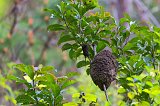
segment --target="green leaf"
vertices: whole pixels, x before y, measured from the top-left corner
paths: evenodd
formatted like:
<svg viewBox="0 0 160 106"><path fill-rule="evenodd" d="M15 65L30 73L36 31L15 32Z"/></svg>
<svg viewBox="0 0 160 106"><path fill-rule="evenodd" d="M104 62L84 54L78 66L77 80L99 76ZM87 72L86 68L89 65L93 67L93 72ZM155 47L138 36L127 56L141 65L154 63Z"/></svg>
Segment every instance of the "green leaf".
<svg viewBox="0 0 160 106"><path fill-rule="evenodd" d="M30 65L18 64L14 66L15 68L25 73L32 79L34 78L34 67Z"/></svg>
<svg viewBox="0 0 160 106"><path fill-rule="evenodd" d="M63 99L63 96L61 95L59 95L56 97L54 102L57 102L55 104L57 105L61 103Z"/></svg>
<svg viewBox="0 0 160 106"><path fill-rule="evenodd" d="M160 33L159 33L155 31L156 35L158 35L160 38Z"/></svg>
<svg viewBox="0 0 160 106"><path fill-rule="evenodd" d="M76 60L78 57L83 55L82 50L82 48L77 48L79 49L75 50L75 52L76 50L75 55Z"/></svg>
<svg viewBox="0 0 160 106"><path fill-rule="evenodd" d="M64 89L69 86L75 84L77 82L74 80L68 80L60 87L63 89Z"/></svg>
<svg viewBox="0 0 160 106"><path fill-rule="evenodd" d="M149 105L151 104L146 101L141 101L143 102L139 103L139 106L151 106Z"/></svg>
<svg viewBox="0 0 160 106"><path fill-rule="evenodd" d="M18 77L12 76L14 75L9 75L8 74L7 79L14 80L17 82L22 83L27 83L27 81L22 79Z"/></svg>
<svg viewBox="0 0 160 106"><path fill-rule="evenodd" d="M107 42L101 41L100 42L99 41L96 49L97 53L104 49L107 45Z"/></svg>
<svg viewBox="0 0 160 106"><path fill-rule="evenodd" d="M47 81L46 76L42 75L44 76L40 75L39 75L33 80L38 81L42 81L40 82L45 81L43 82Z"/></svg>
<svg viewBox="0 0 160 106"><path fill-rule="evenodd" d="M135 82L134 81L132 77L127 77L126 79L131 82Z"/></svg>
<svg viewBox="0 0 160 106"><path fill-rule="evenodd" d="M89 10L93 9L98 5L98 1L96 0L83 0L84 5L88 11Z"/></svg>
<svg viewBox="0 0 160 106"><path fill-rule="evenodd" d="M47 81L53 84L55 84L55 76L53 74L49 73L46 75L45 76Z"/></svg>
<svg viewBox="0 0 160 106"><path fill-rule="evenodd" d="M31 97L28 95L26 95L22 94L24 95L19 95L16 99L17 103L22 103L23 105L34 104L35 102L35 100Z"/></svg>
<svg viewBox="0 0 160 106"><path fill-rule="evenodd" d="M155 85L151 88L150 93L151 95L155 96L160 95L160 89L159 91L160 87L160 86L156 85Z"/></svg>
<svg viewBox="0 0 160 106"><path fill-rule="evenodd" d="M35 78L34 77L34 67L29 65L29 66L26 67L26 72L31 79Z"/></svg>
<svg viewBox="0 0 160 106"><path fill-rule="evenodd" d="M121 102L118 102L118 106L127 106L127 103L123 101L119 101ZM106 105L109 106L111 105Z"/></svg>
<svg viewBox="0 0 160 106"><path fill-rule="evenodd" d="M90 73L90 69L89 67L86 71L87 75L91 74Z"/></svg>
<svg viewBox="0 0 160 106"><path fill-rule="evenodd" d="M64 44L62 47L62 51L67 50L72 48L72 45L68 43Z"/></svg>
<svg viewBox="0 0 160 106"><path fill-rule="evenodd" d="M79 61L77 64L77 68L79 68L89 65L91 63L88 61L81 60L83 61Z"/></svg>
<svg viewBox="0 0 160 106"><path fill-rule="evenodd" d="M121 25L125 23L125 22L129 22L130 20L128 18L124 17L125 18L121 18L119 24Z"/></svg>
<svg viewBox="0 0 160 106"><path fill-rule="evenodd" d="M25 75L23 76L25 80L29 83L33 82L32 81L28 75Z"/></svg>
<svg viewBox="0 0 160 106"><path fill-rule="evenodd" d="M68 102L68 103L63 104L63 106L78 106L77 103L72 102Z"/></svg>
<svg viewBox="0 0 160 106"><path fill-rule="evenodd" d="M121 94L126 92L126 90L122 87L121 86L118 90L118 94L119 92Z"/></svg>
<svg viewBox="0 0 160 106"><path fill-rule="evenodd" d="M6 64L8 65L7 66L11 69L16 65L15 63L11 62Z"/></svg>
<svg viewBox="0 0 160 106"><path fill-rule="evenodd" d="M128 92L128 94L127 94L130 99L132 100L134 98L135 94L132 92Z"/></svg>
<svg viewBox="0 0 160 106"><path fill-rule="evenodd" d="M72 98L78 98L80 95L80 93L74 93L72 96Z"/></svg>
<svg viewBox="0 0 160 106"><path fill-rule="evenodd" d="M129 86L134 87L135 86L134 83L127 83Z"/></svg>
<svg viewBox="0 0 160 106"><path fill-rule="evenodd" d="M156 96L155 95L154 100L155 102L160 105L160 94Z"/></svg>
<svg viewBox="0 0 160 106"><path fill-rule="evenodd" d="M72 49L70 49L69 53L69 57L72 59L76 58L75 57L75 51Z"/></svg>
<svg viewBox="0 0 160 106"><path fill-rule="evenodd" d="M140 103L138 102L134 102L134 100L131 104L131 106L139 106ZM124 106L126 106L125 104Z"/></svg>
<svg viewBox="0 0 160 106"><path fill-rule="evenodd" d="M133 50L137 49L136 44L132 43L127 43L127 45L125 45L123 49L124 51Z"/></svg>
<svg viewBox="0 0 160 106"><path fill-rule="evenodd" d="M46 8L45 7L44 11L49 12L53 14L57 13L56 12L55 10Z"/></svg>
<svg viewBox="0 0 160 106"><path fill-rule="evenodd" d="M153 85L154 84L150 81L146 81L146 85L150 86L151 88Z"/></svg>
<svg viewBox="0 0 160 106"><path fill-rule="evenodd" d="M65 75L70 78L71 77L77 76L80 75L78 72L69 72Z"/></svg>
<svg viewBox="0 0 160 106"><path fill-rule="evenodd" d="M65 42L74 40L74 38L70 35L63 35L63 37L62 35L58 41L58 45L60 45L60 44Z"/></svg>
<svg viewBox="0 0 160 106"><path fill-rule="evenodd" d="M56 98L58 95L60 95L60 90L61 92L60 86L56 84L52 84L51 87L53 93Z"/></svg>
<svg viewBox="0 0 160 106"><path fill-rule="evenodd" d="M84 97L87 101L92 102L92 101L95 102L97 101L97 97L95 95L91 94L86 94Z"/></svg>
<svg viewBox="0 0 160 106"><path fill-rule="evenodd" d="M48 12L55 16L56 17L61 19L60 12L58 11L56 11L52 9L45 8L44 11Z"/></svg>
<svg viewBox="0 0 160 106"><path fill-rule="evenodd" d="M43 72L49 71L53 71L54 69L54 67L52 66L46 66L42 67L41 71L45 71Z"/></svg>
<svg viewBox="0 0 160 106"><path fill-rule="evenodd" d="M54 25L49 25L47 28L47 30L52 31L64 30L66 28L62 25L58 24L52 24Z"/></svg>
<svg viewBox="0 0 160 106"><path fill-rule="evenodd" d="M57 82L61 84L61 83L65 82L68 78L67 76L60 76L62 77L57 77Z"/></svg>

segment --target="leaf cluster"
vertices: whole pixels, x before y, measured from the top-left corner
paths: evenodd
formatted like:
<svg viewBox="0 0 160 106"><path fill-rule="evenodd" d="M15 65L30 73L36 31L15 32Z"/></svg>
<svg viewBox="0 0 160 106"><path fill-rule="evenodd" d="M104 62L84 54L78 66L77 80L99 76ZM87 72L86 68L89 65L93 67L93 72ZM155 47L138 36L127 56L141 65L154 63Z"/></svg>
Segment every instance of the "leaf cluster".
<svg viewBox="0 0 160 106"><path fill-rule="evenodd" d="M89 60L83 60L78 62L77 65L78 68L85 66L89 66L89 64L97 52L99 52L107 46L110 48L117 59L119 64L118 74L117 78L119 85L119 93L124 96L123 102L127 104L134 104L132 105L141 104L160 104L156 100L158 98L154 99L149 92L144 92L155 88L156 90L159 85L160 78L152 78L148 75L151 71L158 76L157 72L153 72L159 67L158 65L160 58L160 43L158 39L160 39L160 28L153 26L142 26L134 21L126 14L124 18L121 18L119 22L116 22L112 16L108 12L104 12L102 7L99 8L100 12L93 13L90 10L95 8L96 5L89 6L87 7L85 2L77 0L77 1L67 3L62 1L61 4L57 6L57 11L50 9L44 9L54 15L54 17L59 19L63 23L51 25L48 28L48 30L56 31L55 25L60 28L57 30L62 30L61 35L58 42L59 45L62 45L62 50L69 50L69 55L71 59L76 59L83 56ZM146 72L146 66L154 69ZM88 49L84 51L83 46L86 45ZM88 67L87 71L88 75L90 70ZM140 77L141 81L136 79ZM159 96L158 92L155 97ZM150 85L148 86L147 84L151 84L152 82L152 86ZM88 55L83 55L85 54L90 54Z"/></svg>
<svg viewBox="0 0 160 106"><path fill-rule="evenodd" d="M34 67L30 65L19 64L13 65L13 69L16 70L17 70L23 73L23 77L17 77L13 75L8 75L8 79L16 81L16 83L23 84L26 86L25 89L21 89L21 94L16 97L17 104L18 103L22 105L30 105L28 104L43 106L53 106L51 105L57 106L61 106L63 101L63 95L62 97L63 90L67 87L76 83L76 81L71 77L73 77L79 74L75 72L70 72L65 75L67 76L56 77L53 72L55 70L53 66L45 66L39 65L39 67Z"/></svg>

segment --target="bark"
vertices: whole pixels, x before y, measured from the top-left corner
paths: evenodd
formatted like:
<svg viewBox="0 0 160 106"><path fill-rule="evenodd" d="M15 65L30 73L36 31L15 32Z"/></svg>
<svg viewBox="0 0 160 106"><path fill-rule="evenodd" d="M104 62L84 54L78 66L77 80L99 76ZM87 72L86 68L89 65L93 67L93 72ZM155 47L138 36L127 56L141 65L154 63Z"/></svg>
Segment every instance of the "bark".
<svg viewBox="0 0 160 106"><path fill-rule="evenodd" d="M124 13L128 13L129 15L130 11L132 4L131 5L132 1L133 0L117 0L117 4L118 14L119 19L123 17L124 17Z"/></svg>

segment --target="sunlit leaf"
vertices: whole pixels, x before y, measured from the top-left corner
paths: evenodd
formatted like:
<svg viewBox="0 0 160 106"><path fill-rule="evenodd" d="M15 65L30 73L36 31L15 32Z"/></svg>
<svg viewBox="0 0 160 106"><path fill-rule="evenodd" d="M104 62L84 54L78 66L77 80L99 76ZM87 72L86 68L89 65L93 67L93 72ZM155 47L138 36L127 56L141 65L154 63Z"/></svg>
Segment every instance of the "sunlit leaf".
<svg viewBox="0 0 160 106"><path fill-rule="evenodd" d="M121 86L118 90L118 93L122 94L120 93L125 93L126 91L127 90L122 87Z"/></svg>
<svg viewBox="0 0 160 106"><path fill-rule="evenodd" d="M143 90L143 91L149 94L150 94L150 90L146 89Z"/></svg>
<svg viewBox="0 0 160 106"><path fill-rule="evenodd" d="M74 93L72 96L72 98L79 98L80 94L81 93Z"/></svg>
<svg viewBox="0 0 160 106"><path fill-rule="evenodd" d="M25 80L29 83L33 82L32 81L28 75L24 75L26 76L23 76Z"/></svg>
<svg viewBox="0 0 160 106"><path fill-rule="evenodd" d="M118 104L118 106L126 106L126 102L122 101L119 101ZM110 105L109 104L109 106L110 106Z"/></svg>
<svg viewBox="0 0 160 106"><path fill-rule="evenodd" d="M39 89L45 88L47 86L45 85L41 84L37 86Z"/></svg>
<svg viewBox="0 0 160 106"><path fill-rule="evenodd" d="M19 70L25 73L32 79L33 79L34 75L34 67L30 65L18 64L17 63L14 67Z"/></svg>
<svg viewBox="0 0 160 106"><path fill-rule="evenodd" d="M133 82L133 78L131 77L130 77L125 78L129 81Z"/></svg>
<svg viewBox="0 0 160 106"><path fill-rule="evenodd" d="M86 100L92 102L92 101L95 102L97 101L97 97L95 95L91 94L86 94L84 97Z"/></svg>
<svg viewBox="0 0 160 106"><path fill-rule="evenodd" d="M160 94L156 96L155 95L154 99L156 103L160 105Z"/></svg>
<svg viewBox="0 0 160 106"><path fill-rule="evenodd" d="M135 86L134 83L128 83L129 86L134 87Z"/></svg>
<svg viewBox="0 0 160 106"><path fill-rule="evenodd" d="M147 81L146 84L151 87L153 86L153 83L149 81Z"/></svg>
<svg viewBox="0 0 160 106"><path fill-rule="evenodd" d="M63 104L63 106L78 106L78 104L73 102L71 102Z"/></svg>
<svg viewBox="0 0 160 106"><path fill-rule="evenodd" d="M128 92L128 94L127 94L130 99L132 100L134 98L135 94L132 92Z"/></svg>
<svg viewBox="0 0 160 106"><path fill-rule="evenodd" d="M138 105L143 106L150 106L150 102L149 104L147 101L143 101Z"/></svg>

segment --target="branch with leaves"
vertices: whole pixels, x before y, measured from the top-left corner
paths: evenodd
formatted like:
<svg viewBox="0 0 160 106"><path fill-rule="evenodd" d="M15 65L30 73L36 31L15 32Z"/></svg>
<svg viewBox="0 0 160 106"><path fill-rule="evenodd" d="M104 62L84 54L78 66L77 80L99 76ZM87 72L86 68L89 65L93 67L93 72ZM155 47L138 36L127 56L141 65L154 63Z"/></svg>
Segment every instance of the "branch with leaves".
<svg viewBox="0 0 160 106"><path fill-rule="evenodd" d="M138 98L144 95L142 92L137 94L132 92L134 88L129 84L133 82L128 81L130 77L134 79L136 75L136 77L143 74L145 70L145 66L156 66L152 62L153 56L150 53L153 49L150 45L152 41L149 40L154 32L154 47L156 46L156 50L153 51L157 51L159 47L159 43L155 41L158 36L155 33L160 30L156 26L151 32L149 27L139 25L135 22L126 14L125 17L120 19L119 23L116 23L114 19L108 12L104 12L104 11L100 6L100 12L93 13L89 14L89 10L93 9L97 6L96 1L89 1L91 2L83 1L76 1L72 2L61 2L56 9L57 11L50 9L44 9L54 15L55 18L62 20L62 24L54 24L48 26L48 30L53 31L61 30L63 31L58 42L59 45L62 44L62 50L68 50L70 58L75 60L83 55L90 58L87 60L82 60L76 63L78 68L85 66L89 67L88 68L86 71L89 76L90 72L90 63L95 56L96 52L98 53L104 49L107 45L111 49L113 54L116 56L119 63L119 66L117 78L119 85L119 90L124 89L129 90L124 92L118 92L124 96L124 101L129 104L136 100L141 101L137 103L142 103L142 98ZM152 103L152 98L147 99L150 94L148 93L145 99L148 103ZM142 86L143 90L146 86ZM145 60L149 57L149 60ZM144 46L144 42L146 42L145 44ZM156 52L156 56L158 56L157 54ZM142 81L139 82L143 83ZM132 37L129 36L132 35ZM127 82L129 83L123 83Z"/></svg>
<svg viewBox="0 0 160 106"><path fill-rule="evenodd" d="M96 0L87 1L85 0L80 1L73 0L75 1L62 2L54 9L45 9L45 11L49 12L57 19L61 21L61 22L54 24L49 25L47 29L50 31L61 31L61 35L58 41L58 45L62 45L62 51L67 50L71 59L77 60L77 68L80 68L86 66L87 70L86 69L87 74L92 76L95 83L102 91L107 89L110 85L111 82L108 85L105 77L103 82L99 82L103 75L115 76L113 77L107 77L110 81L116 80L118 86L117 90L118 94L122 97L118 105L122 104L127 105L133 104L134 105L148 106L151 105L159 105L160 103L159 98L160 92L158 92L160 88L160 73L157 69L160 55L159 51L160 47L160 28L153 26L142 26L138 24L134 21L126 14L124 18L121 18L118 24L113 17L107 12L105 12L103 8L98 5ZM77 73L67 74L63 77L55 77L54 72L53 73L54 68L49 66L44 67L40 64L37 70L32 66L28 65L18 64L19 65L14 65L15 69L20 71L24 74L23 78L18 78L14 76L9 76L8 78L24 84L27 86L27 89L22 92L22 95L19 95L16 99L18 103L25 104L35 104L33 105L45 104L58 106L65 105L63 106L78 105L82 105L86 103L87 97L93 99L89 104L96 104L98 99L91 95L89 96L84 93L79 93L74 95L81 102L75 103L71 102L67 103L64 103L62 93L66 87L75 83L75 81L71 81L67 79L72 77ZM98 77L91 75L91 70L93 73L93 69L96 73L100 73ZM99 11L94 13L90 13L90 11L97 7L99 7L98 9ZM107 51L103 53L106 46L112 50L113 53ZM119 65L117 75L115 73L117 62L117 60ZM96 67L91 67L94 62L100 62L94 66ZM128 39L132 33L133 38ZM45 43L45 48L49 45ZM115 55L113 56L108 56L111 54ZM105 61L107 57L109 61ZM107 86L103 86L104 82ZM42 49L42 55L44 50ZM37 101L37 98L41 100ZM113 58L116 57L116 60ZM126 24L128 25L126 28ZM102 53L103 55L99 55ZM110 101L111 103L114 101Z"/></svg>

